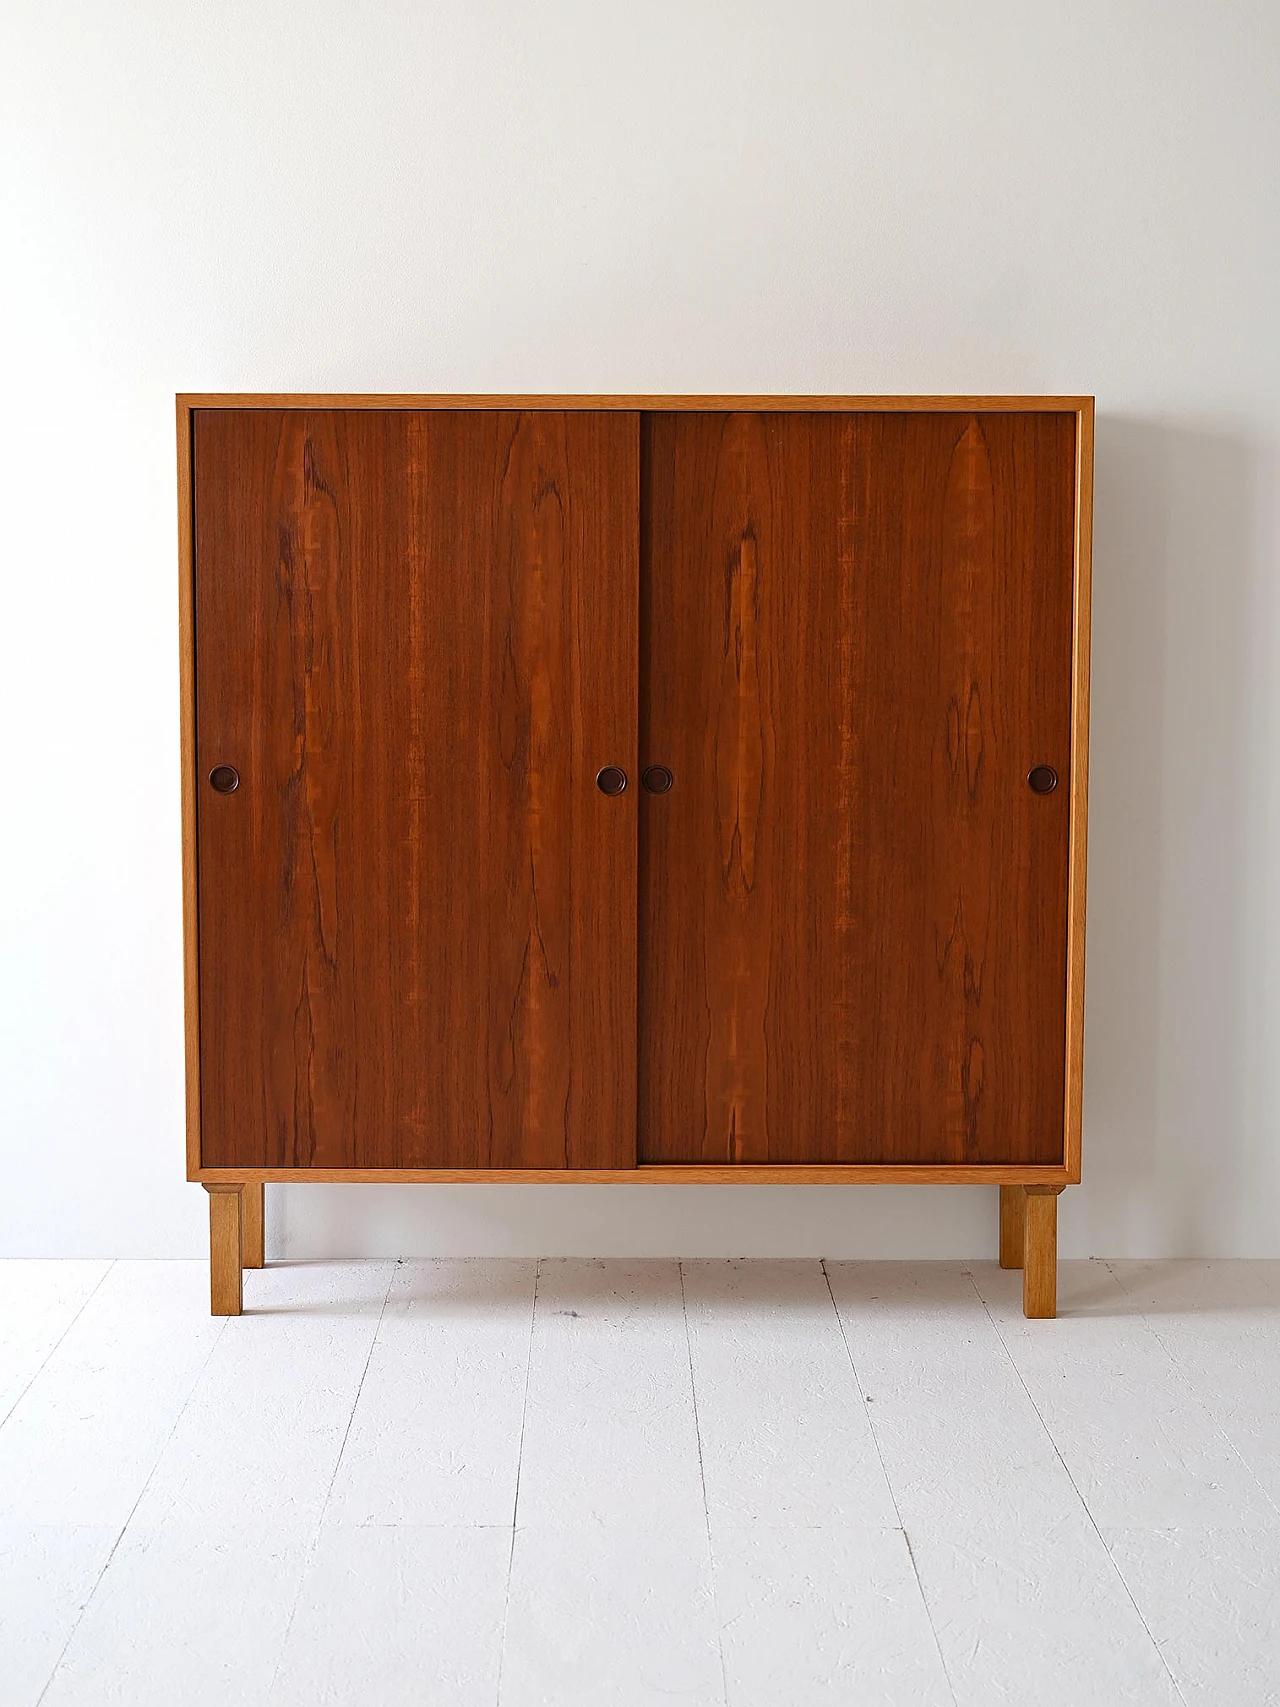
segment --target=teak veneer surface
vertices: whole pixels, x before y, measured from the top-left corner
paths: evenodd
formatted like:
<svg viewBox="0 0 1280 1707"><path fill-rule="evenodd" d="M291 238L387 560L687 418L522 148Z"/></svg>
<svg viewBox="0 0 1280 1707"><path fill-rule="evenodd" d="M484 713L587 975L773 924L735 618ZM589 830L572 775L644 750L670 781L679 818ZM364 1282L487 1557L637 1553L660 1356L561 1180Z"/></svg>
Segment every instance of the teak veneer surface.
<svg viewBox="0 0 1280 1707"><path fill-rule="evenodd" d="M189 1173L212 1184L268 1178L914 1180L1063 1184L1079 1177L1093 401L1079 397L351 397L190 395L178 398ZM636 786L644 763L671 764L676 788L651 798ZM602 764L624 766L632 787L610 800L592 786ZM1052 762L1062 782L1051 797L1031 796L1024 773ZM218 797L206 780L218 762L241 770L241 790Z"/></svg>
<svg viewBox="0 0 1280 1707"><path fill-rule="evenodd" d="M204 1167L546 1168L634 1166L636 841L632 797L605 798L592 781L605 763L634 769L637 648L638 420L630 413L205 410L194 415L201 1142ZM205 779L223 763L240 770L240 788L220 796Z"/></svg>
<svg viewBox="0 0 1280 1707"><path fill-rule="evenodd" d="M745 413L656 413L644 416L640 761L670 766L675 788L641 800L639 1154L644 1163L1059 1163L1063 1160L1067 889L1070 805L1076 416L1069 413ZM1041 797L1027 787L1030 768L1052 764L1062 785Z"/></svg>

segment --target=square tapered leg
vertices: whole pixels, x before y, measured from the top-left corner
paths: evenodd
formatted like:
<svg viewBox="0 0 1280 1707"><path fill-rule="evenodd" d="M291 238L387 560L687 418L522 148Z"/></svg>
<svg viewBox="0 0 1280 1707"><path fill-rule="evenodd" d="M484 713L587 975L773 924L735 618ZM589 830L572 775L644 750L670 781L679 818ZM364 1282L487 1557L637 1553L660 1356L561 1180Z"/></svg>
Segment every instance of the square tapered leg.
<svg viewBox="0 0 1280 1707"><path fill-rule="evenodd" d="M1029 1186L1025 1188L1023 1274L1023 1316L1034 1319L1056 1317L1057 1271L1057 1200L1062 1187Z"/></svg>
<svg viewBox="0 0 1280 1707"><path fill-rule="evenodd" d="M242 1310L242 1204L241 1187L237 1185L205 1185L209 1194L211 1314L224 1316L239 1315Z"/></svg>
<svg viewBox="0 0 1280 1707"><path fill-rule="evenodd" d="M999 1188L1000 1196L999 1223L999 1259L1001 1267L1007 1269L1021 1269L1023 1265L1025 1234L1025 1188L1019 1185L1003 1185Z"/></svg>
<svg viewBox="0 0 1280 1707"><path fill-rule="evenodd" d="M246 1269L264 1267L264 1187L262 1182L247 1182L242 1189L242 1267Z"/></svg>

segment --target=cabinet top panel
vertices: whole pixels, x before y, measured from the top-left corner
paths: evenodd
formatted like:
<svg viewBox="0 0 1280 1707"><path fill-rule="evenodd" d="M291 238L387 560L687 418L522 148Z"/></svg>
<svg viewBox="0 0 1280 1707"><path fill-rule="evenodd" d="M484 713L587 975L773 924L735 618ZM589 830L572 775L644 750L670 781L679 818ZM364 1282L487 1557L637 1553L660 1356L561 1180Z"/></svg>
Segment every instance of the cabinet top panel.
<svg viewBox="0 0 1280 1707"><path fill-rule="evenodd" d="M834 411L895 412L918 411L1046 411L1079 413L1093 409L1093 396L932 395L864 396L771 394L767 395L562 395L254 394L189 393L176 396L180 409L250 409L257 408L426 410L431 409L516 409L670 411Z"/></svg>

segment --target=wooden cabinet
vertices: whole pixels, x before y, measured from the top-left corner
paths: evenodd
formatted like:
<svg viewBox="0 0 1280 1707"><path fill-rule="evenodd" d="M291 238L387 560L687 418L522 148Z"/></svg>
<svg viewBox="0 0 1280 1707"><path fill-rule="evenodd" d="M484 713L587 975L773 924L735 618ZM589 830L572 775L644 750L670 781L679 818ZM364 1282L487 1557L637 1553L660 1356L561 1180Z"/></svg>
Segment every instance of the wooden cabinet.
<svg viewBox="0 0 1280 1707"><path fill-rule="evenodd" d="M215 1310L239 1309L241 1266L261 1261L261 1182L288 1179L931 1180L1002 1185L1001 1261L1025 1268L1028 1313L1053 1314L1055 1194L1079 1177L1092 400L1086 399L179 398L189 1174L210 1188Z"/></svg>

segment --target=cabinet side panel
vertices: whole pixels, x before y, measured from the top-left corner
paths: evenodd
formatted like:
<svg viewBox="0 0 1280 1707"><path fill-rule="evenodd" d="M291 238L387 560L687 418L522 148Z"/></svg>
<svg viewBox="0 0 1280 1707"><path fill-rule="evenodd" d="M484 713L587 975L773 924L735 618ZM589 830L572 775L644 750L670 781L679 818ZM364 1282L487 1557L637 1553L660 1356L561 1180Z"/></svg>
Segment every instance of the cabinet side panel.
<svg viewBox="0 0 1280 1707"><path fill-rule="evenodd" d="M645 1163L1062 1164L1069 786L1035 796L1026 777L1036 764L1070 777L1075 416L1068 414L655 415L650 419L644 473L642 762L671 765L676 787L644 803L641 822L640 1157Z"/></svg>
<svg viewBox="0 0 1280 1707"><path fill-rule="evenodd" d="M1077 478L1072 696L1071 829L1069 900L1065 1139L1066 1165L1073 1182L1081 1175L1086 919L1087 816L1088 800L1094 439L1094 405L1086 399L1077 416Z"/></svg>
<svg viewBox="0 0 1280 1707"><path fill-rule="evenodd" d="M193 1179L201 1167L198 930L198 903L195 663L191 410L180 396L176 408L177 444L179 667L184 999L184 1042L187 1176Z"/></svg>
<svg viewBox="0 0 1280 1707"><path fill-rule="evenodd" d="M608 801L593 785L600 764L635 765L637 418L546 414L286 410L196 413L196 489L202 1055L206 1166L409 1168L634 1166L634 796ZM241 786L221 795L206 784L214 766L235 765Z"/></svg>

